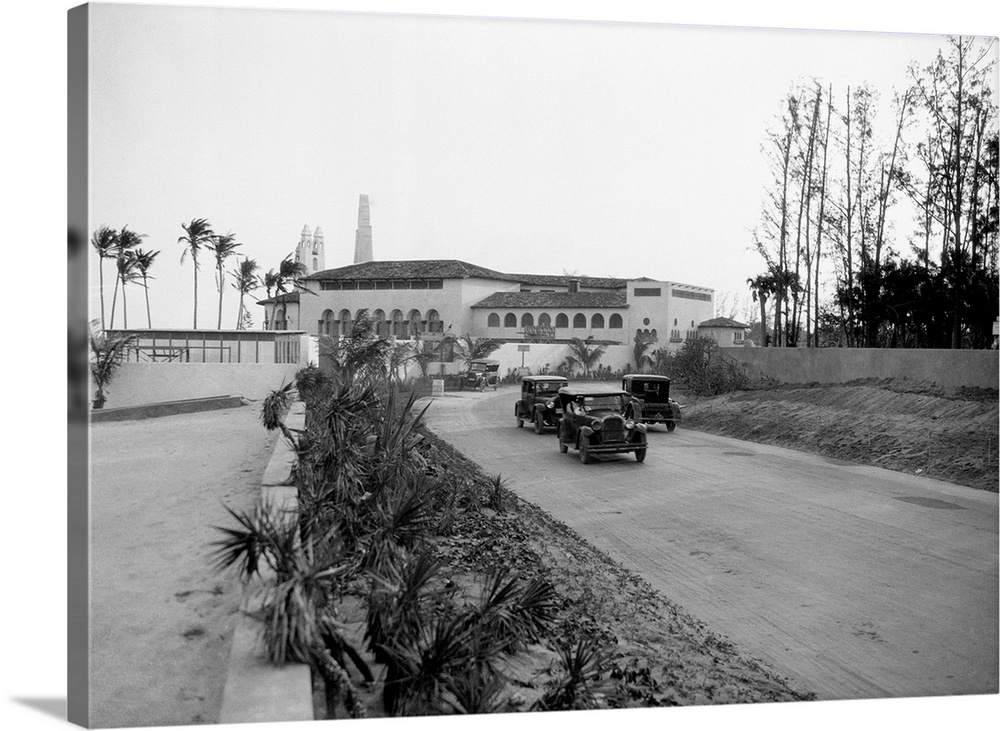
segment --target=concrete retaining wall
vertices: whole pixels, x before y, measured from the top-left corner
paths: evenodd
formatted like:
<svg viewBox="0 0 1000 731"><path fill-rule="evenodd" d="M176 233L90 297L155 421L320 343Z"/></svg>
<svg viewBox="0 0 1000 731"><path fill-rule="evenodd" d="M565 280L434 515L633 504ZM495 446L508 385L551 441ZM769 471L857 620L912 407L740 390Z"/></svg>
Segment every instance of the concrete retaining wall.
<svg viewBox="0 0 1000 731"><path fill-rule="evenodd" d="M220 363L167 363L133 362L122 364L111 383L105 390L107 398L106 407L111 408L223 396L240 396L258 401L272 391L293 380L296 372L303 366L297 364L249 363L236 364ZM94 390L92 385L91 398Z"/></svg>
<svg viewBox="0 0 1000 731"><path fill-rule="evenodd" d="M997 388L1000 377L1000 351L990 350L814 348L741 348L720 348L726 356L746 365L751 378L767 376L784 383L842 383L861 378L905 378L915 381L933 382L947 388L968 387Z"/></svg>

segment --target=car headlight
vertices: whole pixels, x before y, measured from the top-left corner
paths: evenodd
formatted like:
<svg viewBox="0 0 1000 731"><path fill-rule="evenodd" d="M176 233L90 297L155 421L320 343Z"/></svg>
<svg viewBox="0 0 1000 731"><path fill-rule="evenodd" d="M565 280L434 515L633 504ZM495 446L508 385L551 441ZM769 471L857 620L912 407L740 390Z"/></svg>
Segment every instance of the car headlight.
<svg viewBox="0 0 1000 731"><path fill-rule="evenodd" d="M633 420L629 419L625 421L625 425L626 429L630 430L634 428L635 427L635 423Z"/></svg>
<svg viewBox="0 0 1000 731"><path fill-rule="evenodd" d="M601 429L602 427L602 421L600 420L594 420L591 425L594 430L597 431Z"/></svg>
<svg viewBox="0 0 1000 731"><path fill-rule="evenodd" d="M552 409L554 406L554 402L550 401L547 401L545 405L547 409Z"/></svg>

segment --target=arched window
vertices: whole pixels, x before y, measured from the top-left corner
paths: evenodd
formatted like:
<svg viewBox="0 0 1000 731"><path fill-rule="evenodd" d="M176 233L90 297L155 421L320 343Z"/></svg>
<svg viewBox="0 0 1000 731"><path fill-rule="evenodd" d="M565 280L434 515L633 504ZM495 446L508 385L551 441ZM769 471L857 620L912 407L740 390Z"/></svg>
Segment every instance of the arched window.
<svg viewBox="0 0 1000 731"><path fill-rule="evenodd" d="M276 309L274 316L273 329L278 330L283 330L287 329L286 316L284 307Z"/></svg>
<svg viewBox="0 0 1000 731"><path fill-rule="evenodd" d="M353 323L350 311L345 309L342 309L339 314L339 334L345 336L350 335L353 328Z"/></svg>
<svg viewBox="0 0 1000 731"><path fill-rule="evenodd" d="M586 316L582 313L577 313L573 319L573 329L585 329L587 325Z"/></svg>
<svg viewBox="0 0 1000 731"><path fill-rule="evenodd" d="M406 334L403 319L403 313L398 309L394 309L390 316L391 324L391 333L394 337L401 338L405 337Z"/></svg>
<svg viewBox="0 0 1000 731"><path fill-rule="evenodd" d="M334 334L334 329L333 327L334 319L332 310L327 309L322 314L322 318L320 321L319 334L324 335L330 335Z"/></svg>
<svg viewBox="0 0 1000 731"><path fill-rule="evenodd" d="M437 333L443 332L443 322L441 321L439 313L436 310L432 309L427 312L427 326L428 332Z"/></svg>
<svg viewBox="0 0 1000 731"><path fill-rule="evenodd" d="M365 308L360 308L357 312L354 319L359 320L371 317L371 313Z"/></svg>
<svg viewBox="0 0 1000 731"><path fill-rule="evenodd" d="M517 319L515 313L506 313L504 320L504 328L513 328L517 327Z"/></svg>
<svg viewBox="0 0 1000 731"><path fill-rule="evenodd" d="M609 321L609 328L614 329L620 329L623 327L623 323L621 315L617 313L615 313L610 316Z"/></svg>
<svg viewBox="0 0 1000 731"><path fill-rule="evenodd" d="M312 260L312 266L313 272L317 271L318 269L318 260L315 256Z"/></svg>
<svg viewBox="0 0 1000 731"><path fill-rule="evenodd" d="M491 328L500 328L500 318L498 313L493 312L489 314L487 326Z"/></svg>
<svg viewBox="0 0 1000 731"><path fill-rule="evenodd" d="M409 333L411 338L422 331L421 324L421 315L420 311L416 309L412 309L407 316Z"/></svg>
<svg viewBox="0 0 1000 731"><path fill-rule="evenodd" d="M555 326L557 328L567 328L569 325L568 316L564 313L560 313L556 315Z"/></svg>
<svg viewBox="0 0 1000 731"><path fill-rule="evenodd" d="M534 319L531 313L524 313L521 318L521 327L533 327L534 323Z"/></svg>
<svg viewBox="0 0 1000 731"><path fill-rule="evenodd" d="M373 323L375 327L377 336L380 338L386 337L386 319L384 311L380 309L373 310L372 317Z"/></svg>
<svg viewBox="0 0 1000 731"><path fill-rule="evenodd" d="M542 313L538 319L538 327L551 327L551 319L549 313Z"/></svg>
<svg viewBox="0 0 1000 731"><path fill-rule="evenodd" d="M591 325L591 329L604 329L604 316L600 313L596 313L592 316Z"/></svg>

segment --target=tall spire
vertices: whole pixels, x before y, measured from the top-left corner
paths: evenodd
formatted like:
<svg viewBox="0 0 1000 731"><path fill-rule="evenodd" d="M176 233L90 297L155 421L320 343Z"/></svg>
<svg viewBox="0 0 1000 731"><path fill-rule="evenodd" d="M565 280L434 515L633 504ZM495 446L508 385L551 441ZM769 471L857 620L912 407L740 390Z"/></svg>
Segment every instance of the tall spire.
<svg viewBox="0 0 1000 731"><path fill-rule="evenodd" d="M367 194L361 194L359 203L358 226L356 233L356 238L354 263L360 263L372 261L373 257L372 246L372 229L370 224L369 197Z"/></svg>

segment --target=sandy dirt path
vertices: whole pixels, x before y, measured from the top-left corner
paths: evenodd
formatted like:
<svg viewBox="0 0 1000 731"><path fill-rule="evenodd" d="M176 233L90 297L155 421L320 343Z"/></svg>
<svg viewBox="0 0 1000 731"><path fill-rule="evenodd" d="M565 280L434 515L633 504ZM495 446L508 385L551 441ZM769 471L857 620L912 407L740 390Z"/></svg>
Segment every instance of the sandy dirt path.
<svg viewBox="0 0 1000 731"><path fill-rule="evenodd" d="M429 427L491 473L502 472L517 495L538 505L709 626L824 700L996 693L998 673L998 495L883 469L852 465L814 455L681 429L671 434L654 428L646 461L640 465L629 455L614 455L583 466L574 452L560 455L555 436L514 427L513 406L518 393L508 388L496 393L450 393L436 400L427 413Z"/></svg>
<svg viewBox="0 0 1000 731"><path fill-rule="evenodd" d="M104 727L217 723L232 633L241 596L240 586L231 575L218 576L209 564L210 544L219 534L211 526L232 523L223 506L251 509L259 495L261 477L276 438L260 425L257 406L246 407L134 421L97 423L91 426L91 726Z"/></svg>

